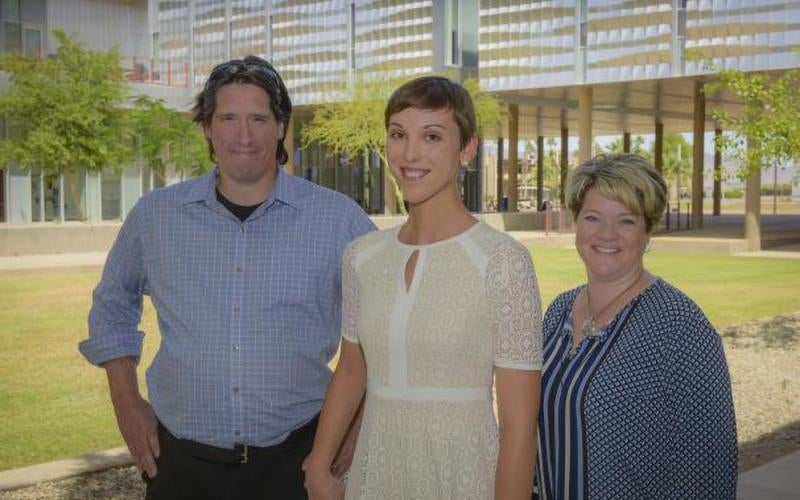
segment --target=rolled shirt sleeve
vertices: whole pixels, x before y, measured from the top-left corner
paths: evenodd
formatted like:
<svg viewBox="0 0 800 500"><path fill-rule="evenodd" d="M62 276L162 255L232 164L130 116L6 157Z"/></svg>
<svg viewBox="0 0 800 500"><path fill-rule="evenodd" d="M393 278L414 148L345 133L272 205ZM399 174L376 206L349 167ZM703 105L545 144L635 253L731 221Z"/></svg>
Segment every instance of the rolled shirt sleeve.
<svg viewBox="0 0 800 500"><path fill-rule="evenodd" d="M142 247L139 226L142 208L142 200L140 200L126 219L108 256L100 282L93 292L93 300L88 320L89 338L79 343L80 353L92 364L99 365L110 360L123 357L132 357L139 361L142 352L143 334L138 328L142 313L142 302L146 281L143 266Z"/></svg>

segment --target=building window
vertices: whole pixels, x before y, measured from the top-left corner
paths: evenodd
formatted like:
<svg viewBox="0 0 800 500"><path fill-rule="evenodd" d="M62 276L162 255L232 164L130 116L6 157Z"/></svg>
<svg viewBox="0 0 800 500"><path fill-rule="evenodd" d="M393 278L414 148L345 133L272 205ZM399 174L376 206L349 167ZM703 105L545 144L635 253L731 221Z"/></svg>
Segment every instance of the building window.
<svg viewBox="0 0 800 500"><path fill-rule="evenodd" d="M5 20L12 21L20 21L20 0L0 0L0 18Z"/></svg>
<svg viewBox="0 0 800 500"><path fill-rule="evenodd" d="M16 22L2 21L4 22L0 22L0 53L9 52L18 53L22 51L22 31L20 23Z"/></svg>
<svg viewBox="0 0 800 500"><path fill-rule="evenodd" d="M38 58L42 58L43 54L42 49L42 34L41 30L33 28L24 28L24 54L29 57Z"/></svg>
<svg viewBox="0 0 800 500"><path fill-rule="evenodd" d="M121 175L118 170L111 168L106 168L101 175L101 216L102 220L119 220L121 217Z"/></svg>
<svg viewBox="0 0 800 500"><path fill-rule="evenodd" d="M452 66L459 66L461 63L461 50L460 19L459 2L456 0L451 0L449 3L449 7L447 15L450 36L449 39L449 61Z"/></svg>
<svg viewBox="0 0 800 500"><path fill-rule="evenodd" d="M350 47L350 68L355 71L356 67L356 10L355 3L351 2L350 5L350 35L349 39Z"/></svg>

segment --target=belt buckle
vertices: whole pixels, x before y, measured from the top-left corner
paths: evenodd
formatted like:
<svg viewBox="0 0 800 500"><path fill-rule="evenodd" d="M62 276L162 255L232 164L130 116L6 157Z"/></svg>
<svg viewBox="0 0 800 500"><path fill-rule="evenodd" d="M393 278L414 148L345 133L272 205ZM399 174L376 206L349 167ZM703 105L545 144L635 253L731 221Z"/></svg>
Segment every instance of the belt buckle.
<svg viewBox="0 0 800 500"><path fill-rule="evenodd" d="M239 463L242 464L247 464L248 462L248 445L244 444L243 446L242 444L242 450L240 454L240 458Z"/></svg>

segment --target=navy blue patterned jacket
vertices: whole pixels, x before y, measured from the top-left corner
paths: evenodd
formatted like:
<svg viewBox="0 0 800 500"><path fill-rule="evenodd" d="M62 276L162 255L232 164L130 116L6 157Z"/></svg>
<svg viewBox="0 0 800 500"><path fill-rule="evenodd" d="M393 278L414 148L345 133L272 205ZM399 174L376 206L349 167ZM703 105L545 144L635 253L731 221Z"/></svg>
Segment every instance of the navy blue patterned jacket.
<svg viewBox="0 0 800 500"><path fill-rule="evenodd" d="M539 457L536 476L540 499L583 499L722 499L735 498L737 474L737 453L735 419L728 370L719 336L696 304L689 297L659 278L614 317L598 335L585 339L574 354L569 351L572 343L571 306L581 287L559 295L547 310L544 320L544 362L542 386L543 399L539 422Z"/></svg>

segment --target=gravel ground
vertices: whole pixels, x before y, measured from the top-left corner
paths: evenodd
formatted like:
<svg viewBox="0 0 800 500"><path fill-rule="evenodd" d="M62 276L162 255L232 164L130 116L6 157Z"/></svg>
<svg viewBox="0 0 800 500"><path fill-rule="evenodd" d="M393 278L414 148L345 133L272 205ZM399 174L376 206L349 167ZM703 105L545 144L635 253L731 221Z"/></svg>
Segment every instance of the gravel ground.
<svg viewBox="0 0 800 500"><path fill-rule="evenodd" d="M800 312L792 314L748 322L728 327L721 331L731 374L737 418L738 436L740 447L740 472L748 470L800 449ZM117 500L140 499L144 497L144 486L135 467L126 467L43 484L12 491L0 492L0 500Z"/></svg>

